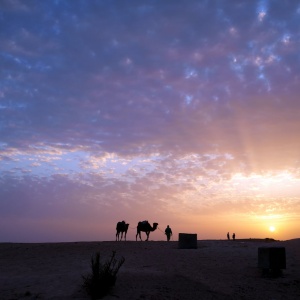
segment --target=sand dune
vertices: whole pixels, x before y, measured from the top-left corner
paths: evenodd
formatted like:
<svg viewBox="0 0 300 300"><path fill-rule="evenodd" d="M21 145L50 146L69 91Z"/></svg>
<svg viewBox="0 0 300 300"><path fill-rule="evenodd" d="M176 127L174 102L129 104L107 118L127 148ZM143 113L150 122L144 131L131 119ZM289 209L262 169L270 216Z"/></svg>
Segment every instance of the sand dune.
<svg viewBox="0 0 300 300"><path fill-rule="evenodd" d="M300 299L300 239L284 241L269 241L253 239L232 241L218 240L198 241L198 249L178 249L178 242L153 241L145 242L125 241L119 242L88 242L66 243L32 244L4 243L0 244L0 299L89 299L81 287L82 281L82 276L90 272L90 258L94 253L99 252L105 261L116 250L117 257L124 256L126 261L119 271L116 284L111 293L103 299L156 299L275 299ZM283 272L283 276L277 278L263 277L262 272L257 266L258 260L258 246L285 247L286 251L286 268Z"/></svg>

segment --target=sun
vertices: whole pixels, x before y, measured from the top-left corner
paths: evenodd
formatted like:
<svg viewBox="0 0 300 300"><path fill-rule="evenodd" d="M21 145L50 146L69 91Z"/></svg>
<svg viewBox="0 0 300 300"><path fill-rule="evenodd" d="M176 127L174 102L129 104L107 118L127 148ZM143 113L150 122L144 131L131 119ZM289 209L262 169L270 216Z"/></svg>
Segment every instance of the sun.
<svg viewBox="0 0 300 300"><path fill-rule="evenodd" d="M273 232L277 229L273 226L270 226L269 229L270 232Z"/></svg>

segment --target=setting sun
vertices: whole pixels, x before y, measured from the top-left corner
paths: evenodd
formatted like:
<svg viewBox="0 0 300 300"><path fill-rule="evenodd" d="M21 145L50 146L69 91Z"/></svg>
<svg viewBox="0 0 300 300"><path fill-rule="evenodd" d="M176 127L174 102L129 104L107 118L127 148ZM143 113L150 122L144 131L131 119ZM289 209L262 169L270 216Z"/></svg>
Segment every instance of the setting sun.
<svg viewBox="0 0 300 300"><path fill-rule="evenodd" d="M157 230L151 231L150 240L156 241L167 240L164 232L168 223L176 241L180 233L197 234L197 240L229 240L234 240L255 239L272 239L280 241L300 238L300 168L299 157L300 107L299 60L300 40L298 19L300 12L300 0L212 1L197 0L181 1L132 1L126 5L117 5L115 1L63 1L26 1L0 0L0 117L0 229L0 243L38 243L92 241L116 241L116 224L124 220L128 225L127 239L135 242L138 222L148 220L153 230L153 223L158 223ZM207 20L214 25L207 27Z"/></svg>

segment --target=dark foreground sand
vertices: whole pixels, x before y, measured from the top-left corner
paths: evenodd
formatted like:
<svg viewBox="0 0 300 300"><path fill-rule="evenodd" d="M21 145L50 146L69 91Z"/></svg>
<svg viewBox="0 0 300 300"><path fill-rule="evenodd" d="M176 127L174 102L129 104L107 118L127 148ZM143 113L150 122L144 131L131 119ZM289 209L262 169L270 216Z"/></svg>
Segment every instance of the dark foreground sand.
<svg viewBox="0 0 300 300"><path fill-rule="evenodd" d="M38 244L26 244L6 243L0 244L0 299L89 299L81 288L82 276L90 272L90 259L93 254L99 251L104 261L116 250L117 257L124 256L125 261L118 274L116 285L108 296L103 299L126 299L130 300L141 299L252 299L276 300L283 299L300 299L300 239L286 241L276 242L268 242L263 240L209 241L198 241L198 249L178 249L178 242L151 241L147 242L124 241L120 242L89 242ZM261 270L257 268L258 258L258 248L262 246L276 246L285 247L287 268L283 272L283 276L277 278L263 277Z"/></svg>

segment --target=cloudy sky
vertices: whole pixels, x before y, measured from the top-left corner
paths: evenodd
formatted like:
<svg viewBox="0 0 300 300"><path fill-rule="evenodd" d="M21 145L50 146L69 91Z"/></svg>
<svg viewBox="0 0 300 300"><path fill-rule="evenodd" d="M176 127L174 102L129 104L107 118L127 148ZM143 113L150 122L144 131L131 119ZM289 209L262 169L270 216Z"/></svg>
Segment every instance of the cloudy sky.
<svg viewBox="0 0 300 300"><path fill-rule="evenodd" d="M41 1L1 0L0 6L0 242L31 242L97 240L114 240L116 222L124 220L130 224L128 239L134 240L137 221L159 222L159 229L152 233L149 239L158 240L165 239L162 232L169 223L177 240L179 232L198 233L198 239L215 238L226 238L227 231L236 233L237 237L270 237L286 239L299 237L300 215L300 2L291 0L248 1L226 0L99 0Z"/></svg>

